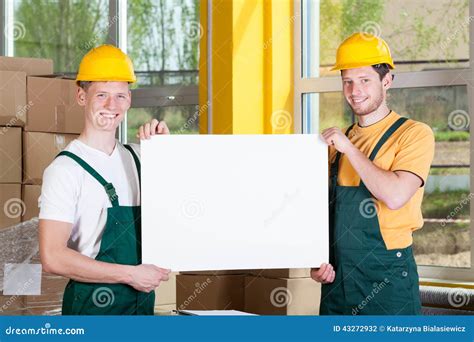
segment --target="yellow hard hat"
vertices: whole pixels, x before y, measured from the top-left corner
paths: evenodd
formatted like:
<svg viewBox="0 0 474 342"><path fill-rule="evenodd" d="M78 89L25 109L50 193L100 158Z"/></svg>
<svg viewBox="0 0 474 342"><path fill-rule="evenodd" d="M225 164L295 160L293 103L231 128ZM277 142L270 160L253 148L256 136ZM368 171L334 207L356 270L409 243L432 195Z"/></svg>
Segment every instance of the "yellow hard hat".
<svg viewBox="0 0 474 342"><path fill-rule="evenodd" d="M337 51L336 62L335 66L330 70L340 70L356 68L378 64L388 64L392 70L395 68L388 45L383 39L369 33L362 32L358 32L353 34L341 43Z"/></svg>
<svg viewBox="0 0 474 342"><path fill-rule="evenodd" d="M110 45L101 45L88 52L83 58L80 64L78 73L76 78L76 82L83 81L120 81L132 83L136 82L136 77L134 71L133 65L129 57L117 47Z"/></svg>

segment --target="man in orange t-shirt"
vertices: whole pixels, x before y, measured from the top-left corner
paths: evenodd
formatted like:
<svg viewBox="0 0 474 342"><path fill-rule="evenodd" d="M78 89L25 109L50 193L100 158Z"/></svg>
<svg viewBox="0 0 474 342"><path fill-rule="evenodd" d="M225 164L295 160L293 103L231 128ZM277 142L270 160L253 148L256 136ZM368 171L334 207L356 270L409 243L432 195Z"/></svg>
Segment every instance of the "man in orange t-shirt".
<svg viewBox="0 0 474 342"><path fill-rule="evenodd" d="M323 140L331 147L329 152L331 185L330 194L330 262L312 270L311 277L322 284L320 315L395 315L400 314L409 315L420 314L421 308L417 269L412 250L412 232L423 225L421 206L424 188L434 153L434 137L431 128L425 124L404 118L389 109L386 102L387 92L391 86L393 77L390 71L394 66L388 46L383 39L367 33L355 33L344 41L338 49L336 65L332 70L341 70L344 97L357 117L357 123L342 131L337 126L322 131Z"/></svg>

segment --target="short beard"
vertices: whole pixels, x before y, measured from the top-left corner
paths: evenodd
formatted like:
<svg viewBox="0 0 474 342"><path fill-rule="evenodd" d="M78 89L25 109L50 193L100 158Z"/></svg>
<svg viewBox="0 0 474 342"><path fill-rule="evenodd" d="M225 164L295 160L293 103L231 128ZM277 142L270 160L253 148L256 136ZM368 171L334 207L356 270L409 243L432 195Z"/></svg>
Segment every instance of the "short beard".
<svg viewBox="0 0 474 342"><path fill-rule="evenodd" d="M383 90L381 87L380 91L379 96L377 96L371 105L366 109L358 112L351 106L350 102L349 101L349 106L350 106L354 114L358 116L364 116L372 113L378 109L381 105L383 102Z"/></svg>

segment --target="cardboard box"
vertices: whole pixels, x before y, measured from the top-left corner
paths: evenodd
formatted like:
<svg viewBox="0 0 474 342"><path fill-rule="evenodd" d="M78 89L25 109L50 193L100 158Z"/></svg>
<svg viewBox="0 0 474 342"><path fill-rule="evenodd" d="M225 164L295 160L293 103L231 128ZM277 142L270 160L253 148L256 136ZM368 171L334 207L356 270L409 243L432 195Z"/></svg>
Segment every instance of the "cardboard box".
<svg viewBox="0 0 474 342"><path fill-rule="evenodd" d="M26 72L4 71L0 71L0 124L8 127L17 126L24 126L26 119L27 106L26 93ZM0 132L4 132L6 128L3 128Z"/></svg>
<svg viewBox="0 0 474 342"><path fill-rule="evenodd" d="M311 269L309 268L297 268L293 269L266 269L254 270L251 275L267 278L306 278L310 277L310 273Z"/></svg>
<svg viewBox="0 0 474 342"><path fill-rule="evenodd" d="M29 76L38 75L49 75L53 74L53 63L52 59L29 58L21 57L10 57L0 56L0 70L5 71L21 71L25 73Z"/></svg>
<svg viewBox="0 0 474 342"><path fill-rule="evenodd" d="M41 282L41 295L33 296L25 296L25 315L44 315L48 316L61 314L63 294L68 281L68 279L63 277L43 272Z"/></svg>
<svg viewBox="0 0 474 342"><path fill-rule="evenodd" d="M22 135L21 128L17 127L0 127L0 183L21 183L22 179Z"/></svg>
<svg viewBox="0 0 474 342"><path fill-rule="evenodd" d="M84 108L77 104L76 97L77 87L74 80L55 77L27 77L27 102L32 104L28 109L25 130L33 132L72 133L78 134L82 132L84 125Z"/></svg>
<svg viewBox="0 0 474 342"><path fill-rule="evenodd" d="M320 284L309 278L283 279L274 279L248 276L245 280L245 312L253 313L261 315L319 315L320 293Z"/></svg>
<svg viewBox="0 0 474 342"><path fill-rule="evenodd" d="M23 216L22 214L22 222L27 221L35 217L38 217L39 215L38 199L39 199L41 192L41 185L31 185L27 184L22 186L22 200L25 205L25 211Z"/></svg>
<svg viewBox="0 0 474 342"><path fill-rule="evenodd" d="M21 217L24 212L25 208L24 204L21 199L21 184L0 184L0 229L12 226L21 222Z"/></svg>
<svg viewBox="0 0 474 342"><path fill-rule="evenodd" d="M245 276L241 275L223 275L219 276L197 275L180 275L176 275L176 305L177 309L184 310L238 310L243 311L244 307L244 286Z"/></svg>
<svg viewBox="0 0 474 342"><path fill-rule="evenodd" d="M206 271L190 271L180 272L180 274L187 275L211 275L215 276L222 275L245 275L254 274L251 272L256 270L208 270Z"/></svg>
<svg viewBox="0 0 474 342"><path fill-rule="evenodd" d="M177 273L173 272L174 273L170 273L169 281L161 282L159 287L155 289L155 306L170 304L176 304L176 277Z"/></svg>
<svg viewBox="0 0 474 342"><path fill-rule="evenodd" d="M14 295L10 295L6 296L0 293L0 316L7 315L23 315L25 307L25 296Z"/></svg>
<svg viewBox="0 0 474 342"><path fill-rule="evenodd" d="M78 135L66 134L60 134L36 132L23 132L23 183L28 184L41 184L41 182L45 168L52 162L59 152L63 150L70 142L78 137Z"/></svg>
<svg viewBox="0 0 474 342"><path fill-rule="evenodd" d="M154 313L155 315L164 316L176 315L177 314L173 311L176 310L176 305L174 302L173 304L169 304L156 306L154 308Z"/></svg>
<svg viewBox="0 0 474 342"><path fill-rule="evenodd" d="M27 307L26 306L24 315L45 316L57 316L61 315L62 311L62 305L52 305L50 306L43 306Z"/></svg>

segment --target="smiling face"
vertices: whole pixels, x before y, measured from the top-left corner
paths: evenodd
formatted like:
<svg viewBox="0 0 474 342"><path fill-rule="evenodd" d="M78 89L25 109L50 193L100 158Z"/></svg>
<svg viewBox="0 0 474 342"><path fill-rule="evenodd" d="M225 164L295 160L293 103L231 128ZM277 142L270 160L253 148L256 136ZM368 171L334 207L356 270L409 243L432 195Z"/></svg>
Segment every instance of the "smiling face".
<svg viewBox="0 0 474 342"><path fill-rule="evenodd" d="M77 100L80 105L85 107L85 123L86 127L91 128L97 131L103 131L114 132L122 121L126 112L130 108L131 102L131 94L127 82L91 82L86 90L79 88L77 95Z"/></svg>
<svg viewBox="0 0 474 342"><path fill-rule="evenodd" d="M386 92L390 87L392 79L389 72L381 81L379 74L370 66L344 70L341 73L343 84L343 93L347 102L357 116L362 116L370 114L376 111L386 100Z"/></svg>

